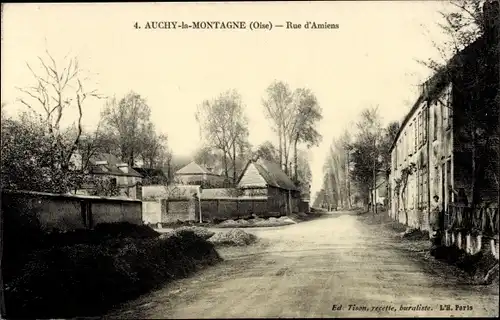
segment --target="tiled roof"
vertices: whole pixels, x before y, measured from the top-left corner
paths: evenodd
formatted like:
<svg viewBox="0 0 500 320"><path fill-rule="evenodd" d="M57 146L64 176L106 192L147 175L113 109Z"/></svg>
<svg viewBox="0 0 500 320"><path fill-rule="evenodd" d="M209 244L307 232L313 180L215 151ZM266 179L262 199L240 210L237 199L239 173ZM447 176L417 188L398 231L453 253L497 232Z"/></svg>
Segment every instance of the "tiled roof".
<svg viewBox="0 0 500 320"><path fill-rule="evenodd" d="M256 161L250 161L247 165L238 184L239 187L244 187L259 186L263 181L267 186L271 186L287 190L297 191L297 187L289 177L283 171L278 164L263 159L259 159ZM254 167L258 171L254 172Z"/></svg>
<svg viewBox="0 0 500 320"><path fill-rule="evenodd" d="M188 164L182 168L178 170L175 174L178 175L187 175L206 174L211 174L208 170L200 165L193 161Z"/></svg>
<svg viewBox="0 0 500 320"><path fill-rule="evenodd" d="M104 174L120 176L124 176L143 177L135 170L129 166L128 169L128 174L120 170L117 165L124 162L119 160L116 156L108 153L102 153L93 156L90 158L90 162L92 165L92 173L97 174ZM105 161L108 163L104 165L98 165L97 162L99 161Z"/></svg>

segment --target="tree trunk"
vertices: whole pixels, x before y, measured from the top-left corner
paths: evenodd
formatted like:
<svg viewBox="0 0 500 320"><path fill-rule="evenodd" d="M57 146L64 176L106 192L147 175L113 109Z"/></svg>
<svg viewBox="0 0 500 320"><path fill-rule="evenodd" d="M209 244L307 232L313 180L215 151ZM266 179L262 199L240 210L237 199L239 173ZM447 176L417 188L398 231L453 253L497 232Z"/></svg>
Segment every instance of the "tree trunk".
<svg viewBox="0 0 500 320"><path fill-rule="evenodd" d="M279 164L281 169L283 169L283 157L282 134L282 128L280 124L278 129L279 143Z"/></svg>
<svg viewBox="0 0 500 320"><path fill-rule="evenodd" d="M298 181L298 160L297 149L298 139L298 135L297 135L294 142L294 175L295 181Z"/></svg>
<svg viewBox="0 0 500 320"><path fill-rule="evenodd" d="M373 209L373 213L375 214L377 213L376 194L376 166L375 157L373 160L373 181L372 185L373 189L372 192L372 196L373 202L372 200Z"/></svg>
<svg viewBox="0 0 500 320"><path fill-rule="evenodd" d="M346 189L347 203L348 209L351 209L352 206L351 201L350 187L349 176L349 163L350 165L349 158L349 150L347 150L346 157L346 167L345 171L346 177Z"/></svg>
<svg viewBox="0 0 500 320"><path fill-rule="evenodd" d="M284 152L283 157L284 158L283 160L285 163L285 172L288 176L289 170L288 155L288 151L289 145L286 143L288 142L286 137L283 133L283 154Z"/></svg>
<svg viewBox="0 0 500 320"><path fill-rule="evenodd" d="M228 179L229 178L228 173L228 168L227 153L225 148L223 148L223 160L225 176Z"/></svg>
<svg viewBox="0 0 500 320"><path fill-rule="evenodd" d="M134 153L132 152L129 155L128 164L131 168L134 164Z"/></svg>
<svg viewBox="0 0 500 320"><path fill-rule="evenodd" d="M236 173L236 144L234 141L233 146L233 160L232 158L233 164L233 183L235 187L236 185L236 178L237 180Z"/></svg>

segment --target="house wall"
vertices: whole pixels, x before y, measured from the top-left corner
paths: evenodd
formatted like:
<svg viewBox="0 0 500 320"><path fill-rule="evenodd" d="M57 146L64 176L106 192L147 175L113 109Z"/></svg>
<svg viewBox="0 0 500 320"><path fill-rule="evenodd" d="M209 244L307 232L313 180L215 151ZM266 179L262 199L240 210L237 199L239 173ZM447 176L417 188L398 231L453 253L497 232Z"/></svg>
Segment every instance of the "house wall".
<svg viewBox="0 0 500 320"><path fill-rule="evenodd" d="M291 206L293 212L299 212L300 195L298 192L285 190L278 188L272 187L268 187L268 211L273 214L287 215L289 206Z"/></svg>
<svg viewBox="0 0 500 320"><path fill-rule="evenodd" d="M260 174L254 163L250 163L246 169L244 174L241 178L238 184L239 188L266 188L267 184L267 183L264 179Z"/></svg>
<svg viewBox="0 0 500 320"><path fill-rule="evenodd" d="M390 184L391 200L391 216L397 220L416 228L427 229L428 213L429 208L428 181L428 160L427 151L429 140L429 109L426 101L421 101L408 120L401 129L399 136L392 151L391 172L389 179ZM416 166L414 172L408 176L406 187L404 182L402 173L405 168L409 168L412 165ZM401 179L399 192L396 191L396 179Z"/></svg>
<svg viewBox="0 0 500 320"><path fill-rule="evenodd" d="M449 83L435 99L429 102L430 110L430 128L429 132L431 141L429 156L429 178L429 191L431 198L437 195L442 206L445 212L448 212L448 204L453 201L453 195L450 191L450 187L455 188L453 152L453 134L452 95L453 87Z"/></svg>
<svg viewBox="0 0 500 320"><path fill-rule="evenodd" d="M59 229L60 230L70 230L90 228L100 223L109 222L128 222L136 224L142 224L142 205L140 201L107 198L52 194L48 193L28 192L19 191L13 192L2 190L2 214L8 215L17 215L13 218L19 218L32 225L37 226L43 230ZM83 206L87 206L90 210L82 212Z"/></svg>

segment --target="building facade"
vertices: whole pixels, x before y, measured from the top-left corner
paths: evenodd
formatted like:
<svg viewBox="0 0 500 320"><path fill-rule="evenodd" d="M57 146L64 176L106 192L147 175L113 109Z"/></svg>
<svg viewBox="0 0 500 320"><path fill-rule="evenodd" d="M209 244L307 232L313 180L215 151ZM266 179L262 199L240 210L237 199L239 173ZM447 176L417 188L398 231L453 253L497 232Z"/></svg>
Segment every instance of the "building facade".
<svg viewBox="0 0 500 320"><path fill-rule="evenodd" d="M495 150L498 146L498 122L500 89L498 47L498 8L484 6L487 11L496 12L497 26L486 29L485 34L454 56L447 65L427 81L421 88L421 93L411 110L404 119L391 149L391 170L389 179L391 204L390 215L395 219L415 228L428 229L428 218L433 199L436 195L444 213L440 220L443 228L448 224L449 217L456 206L468 206L473 202L475 207L485 207L498 208L498 154Z"/></svg>
<svg viewBox="0 0 500 320"><path fill-rule="evenodd" d="M90 157L86 166L88 170L88 176L93 178L94 182L106 183L108 189L117 189L119 197L125 197L131 199L142 199L142 175L136 171L126 163L123 162L114 155L106 153L100 153ZM78 195L95 195L96 191L99 187L94 183L87 183L74 193ZM75 153L72 158L72 162L77 169L83 168L82 159L81 154Z"/></svg>
<svg viewBox="0 0 500 320"><path fill-rule="evenodd" d="M413 227L425 228L428 224L428 215L432 198L437 194L444 209L451 200L447 189L454 187L453 174L453 131L451 95L452 87L450 83L430 95L428 91L428 83L422 87L422 93L412 109L403 122L392 148L391 155L391 171L389 181L390 186L391 208L390 212L392 217Z"/></svg>
<svg viewBox="0 0 500 320"><path fill-rule="evenodd" d="M219 188L224 187L228 184L226 180L223 176L214 173L210 170L200 165L193 161L177 171L174 176L174 180L176 184L187 185L200 185L204 188Z"/></svg>

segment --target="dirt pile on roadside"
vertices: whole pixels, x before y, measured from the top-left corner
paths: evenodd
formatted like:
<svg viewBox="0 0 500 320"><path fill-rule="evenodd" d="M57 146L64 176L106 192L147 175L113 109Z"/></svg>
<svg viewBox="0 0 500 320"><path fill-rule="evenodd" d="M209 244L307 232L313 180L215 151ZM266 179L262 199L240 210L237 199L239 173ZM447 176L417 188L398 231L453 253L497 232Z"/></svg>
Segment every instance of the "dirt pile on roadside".
<svg viewBox="0 0 500 320"><path fill-rule="evenodd" d="M245 246L254 243L257 239L256 235L251 234L239 229L232 229L234 230L218 232L208 240L210 242L217 246Z"/></svg>
<svg viewBox="0 0 500 320"><path fill-rule="evenodd" d="M283 216L278 218L274 217L270 217L266 219L258 217L249 219L226 220L217 225L217 227L224 228L237 228L260 227L271 227L288 225L298 223L286 216Z"/></svg>
<svg viewBox="0 0 500 320"><path fill-rule="evenodd" d="M206 240L212 237L212 236L216 233L207 229L208 228L193 226L184 226L175 229L172 231L164 235L161 236L166 237L168 237L170 233L171 234L179 234L180 232L187 231L191 231L195 233L198 236Z"/></svg>

